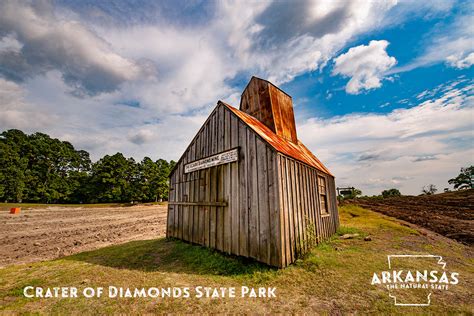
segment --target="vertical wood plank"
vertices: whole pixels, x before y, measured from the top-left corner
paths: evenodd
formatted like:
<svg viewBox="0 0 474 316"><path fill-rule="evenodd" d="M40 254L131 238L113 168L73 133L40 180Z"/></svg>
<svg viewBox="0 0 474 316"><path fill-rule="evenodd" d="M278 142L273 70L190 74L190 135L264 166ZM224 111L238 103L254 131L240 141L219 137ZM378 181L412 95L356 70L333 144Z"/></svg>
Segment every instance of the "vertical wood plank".
<svg viewBox="0 0 474 316"><path fill-rule="evenodd" d="M239 222L239 253L240 255L248 257L249 254L248 249L248 213L249 209L248 202L248 183L247 179L248 175L248 161L247 128L243 123L239 121L238 123L239 133L238 133L240 149L239 154L240 158L238 163L239 165L238 169L239 175Z"/></svg>
<svg viewBox="0 0 474 316"><path fill-rule="evenodd" d="M223 207L216 207L217 211L217 215L216 238L216 248L221 251L224 251L224 220ZM224 187L223 178L224 174L222 165L217 167L217 200L222 201L224 197Z"/></svg>
<svg viewBox="0 0 474 316"><path fill-rule="evenodd" d="M224 249L224 212L223 207L217 207L217 212L216 243L216 249L223 251ZM217 122L218 130L217 137L218 135L217 146L217 151L222 152L224 148L224 116L223 107L219 105L217 115ZM224 174L223 166L217 166L217 201L224 201L224 184L223 180Z"/></svg>
<svg viewBox="0 0 474 316"><path fill-rule="evenodd" d="M247 129L248 145L248 154L247 156L249 161L248 176L248 185L249 201L250 205L249 214L249 230L250 234L249 239L249 243L250 257L258 258L259 254L259 232L258 221L259 217L258 200L258 177L256 161L256 138L255 134L251 131Z"/></svg>
<svg viewBox="0 0 474 316"><path fill-rule="evenodd" d="M316 233L315 229L316 225L315 219L313 215L314 204L313 203L311 192L310 172L310 168L306 168L306 183L307 191L306 189L308 208L308 215L311 225L311 229L312 229L310 233L313 239L311 244L312 248L316 243L315 236L316 238Z"/></svg>
<svg viewBox="0 0 474 316"><path fill-rule="evenodd" d="M211 224L210 219L210 207L205 205L204 210L204 243L208 248L210 245L210 235L211 227L210 229ZM210 201L210 170L206 168L205 173L205 179L206 183L204 195L204 201Z"/></svg>
<svg viewBox="0 0 474 316"><path fill-rule="evenodd" d="M285 201L286 192L285 188L285 171L283 165L283 158L280 154L276 154L277 166L277 174L279 202L279 208L280 228L279 226L280 236L279 243L281 248L279 261L281 267L287 266L287 258L288 254L287 249L287 233L285 228L286 224L286 215L287 209Z"/></svg>
<svg viewBox="0 0 474 316"><path fill-rule="evenodd" d="M173 228L173 232L174 232L173 236L176 238L179 238L179 216L180 206L176 204L175 209L173 223L174 223ZM176 200L179 200L180 198L180 172L179 170L181 166L178 167L178 172L176 178L177 183L176 184L176 196Z"/></svg>
<svg viewBox="0 0 474 316"><path fill-rule="evenodd" d="M299 238L298 243L299 241L298 247L301 254L303 254L305 250L304 248L305 243L305 239L303 223L303 217L302 215L303 213L301 197L300 179L301 177L300 170L300 166L299 162L295 161L294 163L295 169L295 176L294 180L296 189L295 195L296 193L297 212L298 232Z"/></svg>
<svg viewBox="0 0 474 316"><path fill-rule="evenodd" d="M299 243L299 239L298 218L297 214L298 210L297 200L295 192L296 192L295 175L295 165L294 160L288 158L290 176L289 187L290 188L289 193L290 194L289 198L292 206L291 211L292 209L291 216L291 221L292 225L290 226L293 232L293 241L292 245L293 251L293 260L296 260L299 254L298 251Z"/></svg>
<svg viewBox="0 0 474 316"><path fill-rule="evenodd" d="M211 248L216 248L216 239L217 217L217 209L214 205L209 208L210 214L209 244ZM217 114L215 111L211 120L211 129L210 140L211 154L216 154L217 152L218 135L217 126ZM210 181L209 185L210 193L210 201L215 202L217 201L217 167L210 167Z"/></svg>
<svg viewBox="0 0 474 316"><path fill-rule="evenodd" d="M167 237L173 237L173 228L174 222L173 224L174 216L174 205L168 205L167 224ZM170 185L169 200L171 201L175 201L175 176L173 173L173 175L170 179Z"/></svg>
<svg viewBox="0 0 474 316"><path fill-rule="evenodd" d="M322 224L319 212L320 207L319 203L318 190L318 186L316 173L312 170L311 169L311 174L312 190L313 198L315 205L314 211L314 215L316 220L316 232L318 243L320 242L322 237L321 232L321 228Z"/></svg>
<svg viewBox="0 0 474 316"><path fill-rule="evenodd" d="M305 204L304 183L304 173L303 168L304 168L303 164L302 164L298 162L299 176L298 183L299 181L299 191L301 210L301 223L303 238L303 252L304 250L305 254L309 247L308 243L307 226L306 206Z"/></svg>
<svg viewBox="0 0 474 316"><path fill-rule="evenodd" d="M299 179L300 187L300 191L302 210L302 222L304 238L304 248L305 254L309 249L309 241L308 222L307 209L306 200L306 196L305 192L306 188L304 178L305 180L305 165L299 163L300 176Z"/></svg>
<svg viewBox="0 0 474 316"><path fill-rule="evenodd" d="M199 206L193 206L194 211L193 214L194 218L193 241L195 243L200 243L200 233L199 212L200 214ZM200 175L201 175L200 171L196 171L195 174L196 174L196 178L194 182L194 197L195 201L200 201L200 194L199 196L200 190L199 188L200 184ZM196 140L196 160L200 159L202 158L200 152L200 138L199 136Z"/></svg>
<svg viewBox="0 0 474 316"><path fill-rule="evenodd" d="M189 240L189 206L183 206L183 216L182 220L183 220L182 236L183 240ZM183 201L186 201L185 202L189 200L189 174L184 174L183 177L184 177L183 181ZM188 150L185 155L183 161L183 165L185 165L189 160L189 150Z"/></svg>
<svg viewBox="0 0 474 316"><path fill-rule="evenodd" d="M281 267L280 258L281 258L280 223L280 205L277 164L276 153L266 145L267 156L268 176L267 180L269 209L269 236L270 260L270 265Z"/></svg>
<svg viewBox="0 0 474 316"><path fill-rule="evenodd" d="M256 156L257 174L258 178L257 180L258 202L258 225L259 247L259 254L258 259L270 265L270 245L269 241L270 237L270 224L269 197L268 174L267 157L266 146L260 138L256 138Z"/></svg>
<svg viewBox="0 0 474 316"><path fill-rule="evenodd" d="M230 164L231 172L231 197L229 203L230 207L231 219L231 230L232 253L236 254L240 254L239 247L240 233L239 224L240 219L239 212L239 162L235 162ZM233 115L231 115L231 145L230 143L231 148L235 148L238 146L239 136L238 122L237 118Z"/></svg>
<svg viewBox="0 0 474 316"><path fill-rule="evenodd" d="M224 218L224 242L223 246L226 253L231 253L232 237L232 219L229 205L223 208ZM222 107L224 111L223 110L224 128L224 146L223 150L230 150L231 136L230 111L226 108ZM230 202L231 200L231 171L230 164L223 165L224 171L224 184L225 196L223 201Z"/></svg>
<svg viewBox="0 0 474 316"><path fill-rule="evenodd" d="M212 248L216 248L216 238L217 216L217 209L215 206L211 206L210 209L210 230L209 234L210 234L209 240L211 249ZM217 167L214 167L210 168L210 201L215 202L217 201Z"/></svg>
<svg viewBox="0 0 474 316"><path fill-rule="evenodd" d="M294 219L293 212L293 204L291 179L291 167L290 160L285 157L286 187L286 191L288 207L288 223L289 241L290 263L295 260L295 233L294 224L293 217Z"/></svg>

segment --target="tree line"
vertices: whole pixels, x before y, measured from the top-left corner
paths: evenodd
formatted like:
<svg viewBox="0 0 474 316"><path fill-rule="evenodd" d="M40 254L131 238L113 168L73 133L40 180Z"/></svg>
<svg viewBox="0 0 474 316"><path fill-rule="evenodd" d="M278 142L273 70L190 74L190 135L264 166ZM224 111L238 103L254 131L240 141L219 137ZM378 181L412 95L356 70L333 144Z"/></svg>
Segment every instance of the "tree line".
<svg viewBox="0 0 474 316"><path fill-rule="evenodd" d="M19 130L12 129L0 133L0 201L9 202L60 203L99 203L122 202L146 202L167 200L169 187L168 176L176 162L159 159L155 161L146 156L140 163L131 158L125 158L121 152L113 155L106 155L96 162L91 161L89 153L84 150L76 150L71 143L52 138L44 133L36 133L28 135Z"/></svg>
<svg viewBox="0 0 474 316"><path fill-rule="evenodd" d="M462 167L458 176L448 180L449 184L454 186L454 190L459 190L474 189L474 166L473 165L466 167ZM381 195L374 195L370 198L388 198L393 197L402 196L401 192L396 188L392 188L381 191ZM367 198L370 196L362 196L362 191L356 188L351 188L350 193L351 194L341 195L338 196L339 201L346 199L353 199L359 197ZM433 195L438 191L437 187L433 183L422 187L420 195ZM445 188L443 192L450 192L449 188Z"/></svg>

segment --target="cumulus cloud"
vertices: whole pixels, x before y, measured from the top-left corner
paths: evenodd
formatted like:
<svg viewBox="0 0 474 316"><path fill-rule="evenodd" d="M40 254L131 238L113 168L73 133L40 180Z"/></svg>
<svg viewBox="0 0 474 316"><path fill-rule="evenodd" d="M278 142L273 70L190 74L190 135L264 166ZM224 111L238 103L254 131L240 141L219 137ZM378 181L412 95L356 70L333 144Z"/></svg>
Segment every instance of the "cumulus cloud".
<svg viewBox="0 0 474 316"><path fill-rule="evenodd" d="M334 61L333 75L340 75L351 78L345 88L347 93L353 94L357 94L364 90L368 90L381 87L381 82L385 75L386 71L393 67L397 62L395 58L388 55L386 49L389 44L386 40L381 40L377 41L373 40L367 45L362 45L350 48L347 52L338 56Z"/></svg>
<svg viewBox="0 0 474 316"><path fill-rule="evenodd" d="M406 109L398 109L386 114L351 114L328 119L311 118L299 123L298 135L302 140L330 169L335 175L338 186L349 185L359 187L367 194L378 194L384 189L392 187L400 188L404 193L416 194L424 184L433 183L441 187L447 187L447 180L458 172L459 167L471 164L474 153L472 146L472 118L474 114L474 86L472 82L462 87L452 88L443 92L438 96L420 103L416 106ZM401 181L400 177L408 177L411 181Z"/></svg>
<svg viewBox="0 0 474 316"><path fill-rule="evenodd" d="M451 55L446 58L448 64L452 67L454 67L460 69L468 68L474 64L474 52L468 54L460 53Z"/></svg>
<svg viewBox="0 0 474 316"><path fill-rule="evenodd" d="M118 151L139 160L146 156L154 158L177 159L209 114L208 110L185 115L179 114L169 114L156 116L153 109L146 109L113 104L114 95L106 94L90 98L77 98L66 91L66 84L62 81L61 74L57 72L52 72L46 77L37 77L21 85L0 78L0 130L15 128L20 129L27 133L43 132L57 138L69 141L77 148L84 149L90 152L92 159L96 160L106 154L112 154ZM50 91L56 92L53 96Z"/></svg>
<svg viewBox="0 0 474 316"><path fill-rule="evenodd" d="M292 80L296 76L304 72L322 69L338 50L342 49L348 41L361 34L384 25L384 17L396 4L396 0L378 1L352 0L348 1L308 1L293 2L261 2L255 10L244 3L236 8L234 5L226 4L221 5L218 16L222 17L222 29L230 31L231 36L228 42L235 52L237 57L246 65L259 70L258 75L268 78L278 84Z"/></svg>
<svg viewBox="0 0 474 316"><path fill-rule="evenodd" d="M0 52L0 74L10 80L20 82L28 78L54 70L60 71L64 80L72 90L71 91L79 95L93 95L103 92L113 91L123 82L143 76L145 67L139 63L120 56L112 50L108 43L78 21L57 18L54 13L54 9L51 3L44 1L33 2L30 6L27 2L11 1L0 2L0 37L3 41L16 42L20 45L5 45ZM150 69L150 65L147 65L146 69Z"/></svg>

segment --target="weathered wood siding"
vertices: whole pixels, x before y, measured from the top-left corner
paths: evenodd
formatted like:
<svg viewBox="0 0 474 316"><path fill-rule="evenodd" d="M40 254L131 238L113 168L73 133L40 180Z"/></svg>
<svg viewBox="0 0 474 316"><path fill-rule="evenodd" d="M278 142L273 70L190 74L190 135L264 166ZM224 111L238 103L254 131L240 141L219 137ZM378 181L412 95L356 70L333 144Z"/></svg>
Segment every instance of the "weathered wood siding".
<svg viewBox="0 0 474 316"><path fill-rule="evenodd" d="M298 256L306 252L315 244L328 238L334 234L338 228L339 224L334 178L330 176L289 157L278 154L277 159L279 186L279 194L281 233L281 262L280 266L287 266L296 260ZM322 215L320 207L320 196L317 181L317 176L323 176L326 180L327 185L328 205L329 213Z"/></svg>
<svg viewBox="0 0 474 316"><path fill-rule="evenodd" d="M170 179L170 202L168 210L167 236L177 238L237 255L254 258L269 265L280 266L281 239L280 235L279 200L277 177L277 153L245 124L224 106L219 105L212 113L184 153ZM239 147L239 161L184 174L184 164L225 151ZM224 203L228 204L225 206L217 206Z"/></svg>
<svg viewBox="0 0 474 316"><path fill-rule="evenodd" d="M300 254L305 252L316 243L329 237L335 232L339 224L338 218L334 178L311 167L277 152L233 113L223 105L218 105L211 114L184 153L170 177L170 190L168 212L167 237L173 237L233 254L253 258L273 266L284 267L295 261ZM239 161L184 174L184 165L190 162L223 152L234 148L239 148ZM317 176L324 176L327 184L329 214L321 216Z"/></svg>

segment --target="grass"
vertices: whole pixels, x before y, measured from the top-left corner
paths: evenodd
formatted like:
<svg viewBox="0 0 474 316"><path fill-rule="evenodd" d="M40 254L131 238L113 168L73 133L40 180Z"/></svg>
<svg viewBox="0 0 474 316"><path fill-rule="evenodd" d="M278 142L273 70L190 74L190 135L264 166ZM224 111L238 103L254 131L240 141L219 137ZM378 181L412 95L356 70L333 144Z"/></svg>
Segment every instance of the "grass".
<svg viewBox="0 0 474 316"><path fill-rule="evenodd" d="M82 253L56 260L8 267L0 271L0 312L34 312L59 314L69 313L162 313L166 312L189 313L272 313L276 312L318 314L377 313L390 314L472 314L473 304L470 287L474 272L471 248L443 238L432 239L385 216L357 207L349 205L340 209L341 227L333 238L319 245L304 257L286 269L280 270L246 259L226 255L201 247L190 245L181 241L161 239L137 241ZM387 268L387 254L406 253L427 253L427 247L429 252L442 255L451 270L460 272L460 284L447 293L435 293L430 307L396 307L385 289L370 285L372 273ZM254 287L277 287L277 298L230 298L220 299L126 298L28 299L23 297L22 288L27 285L47 287L60 286L90 287L109 286L136 288L149 287L238 287L244 285ZM358 238L342 240L337 237L347 233L359 233ZM364 241L364 236L371 236L373 241Z"/></svg>

